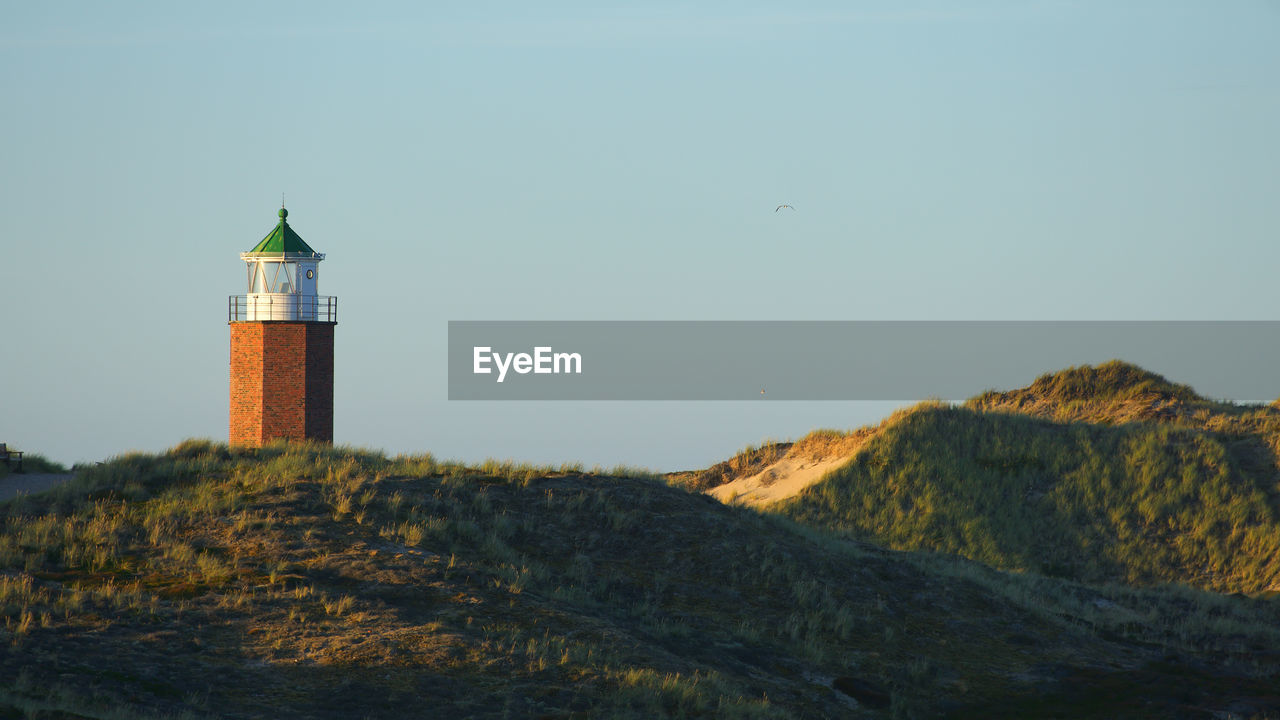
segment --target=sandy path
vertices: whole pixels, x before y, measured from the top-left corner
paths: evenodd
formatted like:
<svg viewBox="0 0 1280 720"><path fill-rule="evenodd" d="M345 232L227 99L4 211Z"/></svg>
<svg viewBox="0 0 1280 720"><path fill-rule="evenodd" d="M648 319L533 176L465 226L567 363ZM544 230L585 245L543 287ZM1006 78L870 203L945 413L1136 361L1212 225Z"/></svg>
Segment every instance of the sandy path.
<svg viewBox="0 0 1280 720"><path fill-rule="evenodd" d="M45 473L16 474L12 473L0 479L0 502L12 499L21 494L30 494L44 492L74 477L74 474L68 473L63 474Z"/></svg>

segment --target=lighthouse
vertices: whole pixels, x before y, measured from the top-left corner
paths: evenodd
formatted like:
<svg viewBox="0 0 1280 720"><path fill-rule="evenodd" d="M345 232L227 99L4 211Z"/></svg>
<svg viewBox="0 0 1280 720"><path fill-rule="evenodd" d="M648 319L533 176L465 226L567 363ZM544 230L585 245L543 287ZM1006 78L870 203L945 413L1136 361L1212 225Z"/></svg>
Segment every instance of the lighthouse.
<svg viewBox="0 0 1280 720"><path fill-rule="evenodd" d="M230 329L230 380L229 441L235 445L259 446L274 439L333 442L333 341L337 315L337 297L317 295L319 266L325 255L314 251L287 223L288 211L281 207L277 226L248 252L240 253L247 270L247 294L228 297L228 322Z"/></svg>

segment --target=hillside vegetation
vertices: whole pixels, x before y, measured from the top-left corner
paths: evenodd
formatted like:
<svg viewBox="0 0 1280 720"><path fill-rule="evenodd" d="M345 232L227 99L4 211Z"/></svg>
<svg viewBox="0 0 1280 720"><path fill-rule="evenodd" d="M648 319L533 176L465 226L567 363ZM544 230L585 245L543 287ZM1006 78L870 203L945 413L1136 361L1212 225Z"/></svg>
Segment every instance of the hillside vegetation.
<svg viewBox="0 0 1280 720"><path fill-rule="evenodd" d="M836 538L640 476L492 463L476 467L338 448L291 444L246 450L191 441L162 455L130 455L88 470L55 491L0 504L0 717L259 717L704 718L952 717L1269 717L1280 677L1280 611L1273 602L1180 590L1148 591L997 573L962 560L890 552ZM909 421L944 421L946 413L925 413Z"/></svg>
<svg viewBox="0 0 1280 720"><path fill-rule="evenodd" d="M1025 390L981 395L960 408L925 404L880 431L852 461L774 509L804 524L831 529L898 549L949 552L1003 569L1022 570L1092 582L1117 581L1140 585L1174 582L1220 591L1255 593L1280 590L1280 480L1275 453L1280 414L1272 407L1244 407L1209 401L1140 368L1115 362L1045 375Z"/></svg>
<svg viewBox="0 0 1280 720"><path fill-rule="evenodd" d="M1112 361L1096 366L1081 366L1043 375L1026 388L1003 392L990 391L969 400L965 405L976 410L1012 412L1065 422L1076 421L1107 425L1151 421L1225 433L1256 435L1273 444L1280 436L1280 410L1274 405L1240 405L1212 400L1199 396L1189 386L1170 382L1160 375L1121 361Z"/></svg>

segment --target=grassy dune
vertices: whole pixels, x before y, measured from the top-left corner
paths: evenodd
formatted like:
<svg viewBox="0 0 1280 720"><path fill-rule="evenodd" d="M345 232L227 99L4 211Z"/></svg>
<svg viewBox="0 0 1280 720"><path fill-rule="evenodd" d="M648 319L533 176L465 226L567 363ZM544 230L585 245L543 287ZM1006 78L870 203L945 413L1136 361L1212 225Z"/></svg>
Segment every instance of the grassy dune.
<svg viewBox="0 0 1280 720"><path fill-rule="evenodd" d="M245 450L191 441L162 455L131 455L87 470L57 491L0 505L0 717L457 717L604 718L699 717L1208 717L1211 711L1266 718L1280 678L1280 611L1275 603L1179 589L1158 592L1003 574L954 558L880 550L709 499L650 478L494 463L478 467L304 444Z"/></svg>
<svg viewBox="0 0 1280 720"><path fill-rule="evenodd" d="M1043 375L1026 388L1003 392L990 391L968 401L965 406L979 410L1012 412L1065 422L1075 421L1106 425L1114 425L1135 422L1155 422L1236 435L1244 434L1262 437L1275 449L1275 441L1280 438L1280 409L1276 405L1240 405L1216 401L1199 396L1189 386L1172 383L1160 375L1121 361L1112 361L1098 366L1082 366Z"/></svg>
<svg viewBox="0 0 1280 720"><path fill-rule="evenodd" d="M1026 390L985 394L961 408L922 406L881 431L854 461L777 509L804 524L832 529L898 549L950 552L1003 569L1024 570L1092 582L1115 581L1141 585L1184 583L1218 591L1255 593L1280 590L1280 481L1275 452L1280 415L1271 407L1241 407L1204 400L1190 390L1129 365L1113 363L1096 368L1079 368L1043 377Z"/></svg>

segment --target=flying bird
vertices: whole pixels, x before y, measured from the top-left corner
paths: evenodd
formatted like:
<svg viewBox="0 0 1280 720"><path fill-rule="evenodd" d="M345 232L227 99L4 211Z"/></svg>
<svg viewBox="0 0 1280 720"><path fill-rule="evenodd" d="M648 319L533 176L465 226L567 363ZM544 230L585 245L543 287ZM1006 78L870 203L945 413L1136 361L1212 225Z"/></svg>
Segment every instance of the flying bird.
<svg viewBox="0 0 1280 720"><path fill-rule="evenodd" d="M779 211L784 208L788 208L794 211L795 209L794 207L788 204L779 204L775 210L775 213Z"/></svg>

